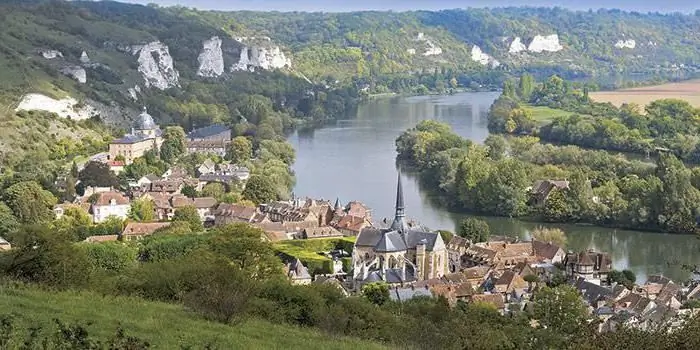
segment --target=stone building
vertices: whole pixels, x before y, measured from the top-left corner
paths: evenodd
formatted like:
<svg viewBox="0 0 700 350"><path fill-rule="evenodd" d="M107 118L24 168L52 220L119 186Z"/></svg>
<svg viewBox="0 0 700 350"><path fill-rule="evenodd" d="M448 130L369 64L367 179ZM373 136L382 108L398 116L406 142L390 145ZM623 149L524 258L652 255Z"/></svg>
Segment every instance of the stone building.
<svg viewBox="0 0 700 350"><path fill-rule="evenodd" d="M187 134L187 153L195 153L216 154L222 157L226 154L226 149L231 140L231 129L225 125L219 124L216 124L194 130Z"/></svg>
<svg viewBox="0 0 700 350"><path fill-rule="evenodd" d="M574 280L579 278L583 278L586 280L593 280L601 282L608 282L608 275L612 270L612 260L609 254L588 250L577 254L575 253L570 253L565 256L564 263L567 277Z"/></svg>
<svg viewBox="0 0 700 350"><path fill-rule="evenodd" d="M396 209L394 220L389 228L380 228L370 227L362 229L357 238L353 252L354 280L357 287L365 283L380 281L384 281L391 284L404 284L441 277L447 272L447 249L439 233L429 232L409 226L405 218L403 194L400 175L397 186Z"/></svg>
<svg viewBox="0 0 700 350"><path fill-rule="evenodd" d="M159 150L163 142L162 131L156 124L144 106L143 112L138 117L130 133L119 139L113 140L109 146L109 160L115 160L119 157L123 157L126 164L131 164L135 158L141 157L150 150Z"/></svg>

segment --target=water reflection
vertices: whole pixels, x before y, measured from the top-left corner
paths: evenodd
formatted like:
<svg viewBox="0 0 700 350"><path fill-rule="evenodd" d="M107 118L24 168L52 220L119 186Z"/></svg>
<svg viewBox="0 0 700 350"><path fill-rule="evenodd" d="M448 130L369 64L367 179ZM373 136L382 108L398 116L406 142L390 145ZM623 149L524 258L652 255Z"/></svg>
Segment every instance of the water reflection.
<svg viewBox="0 0 700 350"><path fill-rule="evenodd" d="M371 100L358 108L357 115L316 130L297 133L289 138L298 153L294 168L297 175L295 194L333 200L338 196L342 202L358 199L373 208L376 220L393 215L396 176L395 147L394 140L404 131L422 120L431 119L449 123L459 135L480 143L488 136L486 112L499 93L466 93L446 96L428 96ZM690 274L681 268L681 264L700 264L700 241L692 237L609 229L587 226L553 225L567 231L569 249L576 250L592 248L610 252L614 259L614 267L620 269L628 268L635 272L641 282L650 274L662 273L676 280L686 279ZM402 173L407 215L434 229L454 230L456 226L467 215L449 212L427 189L423 189L416 178L407 173ZM492 227L492 232L527 239L531 230L543 224L533 223L504 218L485 218Z"/></svg>

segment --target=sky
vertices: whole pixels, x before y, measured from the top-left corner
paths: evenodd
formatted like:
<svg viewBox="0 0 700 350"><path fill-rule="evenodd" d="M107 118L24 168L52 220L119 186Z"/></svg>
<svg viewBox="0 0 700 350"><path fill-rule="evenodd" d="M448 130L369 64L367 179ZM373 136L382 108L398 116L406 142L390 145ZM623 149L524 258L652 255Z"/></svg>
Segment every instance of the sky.
<svg viewBox="0 0 700 350"><path fill-rule="evenodd" d="M603 8L615 8L632 11L647 12L694 12L700 9L700 1L696 0L594 0L582 1L576 0L480 0L339 0L118 0L127 2L144 4L153 3L166 6L171 5L179 5L201 9L227 10L296 11L316 11L335 12L369 10L394 10L398 11L413 10L430 10L477 7L529 6L562 7L577 10L583 10Z"/></svg>

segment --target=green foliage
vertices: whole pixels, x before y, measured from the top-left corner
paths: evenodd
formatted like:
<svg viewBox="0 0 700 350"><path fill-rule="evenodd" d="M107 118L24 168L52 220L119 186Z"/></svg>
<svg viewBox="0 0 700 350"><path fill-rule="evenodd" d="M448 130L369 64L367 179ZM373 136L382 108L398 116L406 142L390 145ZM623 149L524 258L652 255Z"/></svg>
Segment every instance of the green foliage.
<svg viewBox="0 0 700 350"><path fill-rule="evenodd" d="M91 161L86 164L82 171L80 171L78 178L82 186L89 187L116 187L118 183L116 176L111 171L108 164L103 162Z"/></svg>
<svg viewBox="0 0 700 350"><path fill-rule="evenodd" d="M628 288L632 289L636 281L636 275L632 271L628 270L618 271L620 270L612 270L609 275L608 278L610 282L615 282L623 285Z"/></svg>
<svg viewBox="0 0 700 350"><path fill-rule="evenodd" d="M226 192L226 188L223 184L219 183L209 183L202 188L201 195L203 197L208 197L221 198Z"/></svg>
<svg viewBox="0 0 700 350"><path fill-rule="evenodd" d="M169 228L165 228L144 239L139 249L139 260L146 262L160 262L170 260L174 260L185 256L205 246L207 241L208 237L199 235L186 234L186 233L174 235ZM190 229L188 224L187 229ZM173 223L175 226L177 223Z"/></svg>
<svg viewBox="0 0 700 350"><path fill-rule="evenodd" d="M538 227L531 232L532 238L543 242L548 242L562 248L566 248L567 239L566 235L562 229L555 228Z"/></svg>
<svg viewBox="0 0 700 350"><path fill-rule="evenodd" d="M240 136L233 138L227 149L226 158L228 160L235 164L240 164L247 161L252 158L253 146L250 140L245 137Z"/></svg>
<svg viewBox="0 0 700 350"><path fill-rule="evenodd" d="M155 204L152 199L142 198L132 201L129 213L129 218L136 221L143 222L150 222L155 220Z"/></svg>
<svg viewBox="0 0 700 350"><path fill-rule="evenodd" d="M342 238L324 238L309 240L290 240L274 243L273 246L275 251L285 257L290 258L296 258L300 260L312 275L333 273L333 261L324 254L335 249L341 249L347 252L352 252L354 245L354 238L346 237ZM351 271L344 266L346 272Z"/></svg>
<svg viewBox="0 0 700 350"><path fill-rule="evenodd" d="M5 189L3 195L3 200L12 211L14 215L20 223L27 224L47 222L54 218L53 207L57 201L51 192L44 190L38 183L31 181L17 183ZM12 225L12 220L9 224Z"/></svg>
<svg viewBox="0 0 700 350"><path fill-rule="evenodd" d="M163 161L167 163L172 164L186 152L186 136L182 127L176 126L172 127L167 127L163 134L163 143L160 149L160 156Z"/></svg>
<svg viewBox="0 0 700 350"><path fill-rule="evenodd" d="M247 199L252 201L257 204L270 202L279 198L278 193L274 186L274 183L268 178L261 175L251 175L242 194Z"/></svg>
<svg viewBox="0 0 700 350"><path fill-rule="evenodd" d="M362 295L368 300L372 303L376 305L382 305L389 301L389 286L384 282L372 282L374 283L369 283L362 286Z"/></svg>
<svg viewBox="0 0 700 350"><path fill-rule="evenodd" d="M585 306L577 291L573 286L563 285L554 288L544 287L538 290L534 296L533 311L533 316L539 323L543 327L550 328L555 331L568 335L576 334L581 332L586 323L587 311Z"/></svg>
<svg viewBox="0 0 700 350"><path fill-rule="evenodd" d="M79 246L84 250L90 264L95 270L113 273L119 273L124 272L129 268L136 264L137 252L136 248L120 242L105 242L96 244L84 243Z"/></svg>
<svg viewBox="0 0 700 350"><path fill-rule="evenodd" d="M488 223L482 220L470 217L462 221L457 232L459 236L463 237L475 243L484 242L488 241L490 234L490 229Z"/></svg>
<svg viewBox="0 0 700 350"><path fill-rule="evenodd" d="M203 228L202 222L196 207L192 206L186 206L175 210L172 221L182 221L188 223L192 232L202 232Z"/></svg>
<svg viewBox="0 0 700 350"><path fill-rule="evenodd" d="M19 225L18 219L14 215L13 210L4 203L0 202L0 237L4 237L9 233L13 232Z"/></svg>

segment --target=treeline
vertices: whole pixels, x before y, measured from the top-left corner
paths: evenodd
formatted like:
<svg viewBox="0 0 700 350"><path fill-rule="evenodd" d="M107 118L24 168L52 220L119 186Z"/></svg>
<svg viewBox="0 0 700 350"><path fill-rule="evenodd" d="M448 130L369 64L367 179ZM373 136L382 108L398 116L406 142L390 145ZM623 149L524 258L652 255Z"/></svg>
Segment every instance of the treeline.
<svg viewBox="0 0 700 350"><path fill-rule="evenodd" d="M672 349L681 345L692 346L698 342L693 332L700 326L699 319L691 319L684 327L672 332L663 329L647 332L625 329L610 333L597 334L597 322L588 323L588 314L575 289L565 286L550 288L543 285L537 288L535 302L525 311L512 310L510 316L502 316L492 306L459 302L452 308L445 299L418 298L402 303L391 302L386 286L379 284L364 288L361 296L345 297L336 284L328 283L294 286L288 282L271 244L260 240L262 231L241 223L198 232L184 231L182 226L165 228L137 243L73 244L65 234L56 232L45 226L24 226L12 233L13 250L0 253L0 270L8 278L53 289L91 290L106 295L132 296L181 305L206 319L227 324L235 324L250 318L259 318L279 324L287 324L318 329L330 335L342 335L378 341L401 348L482 349L502 348L511 349L621 349L633 346ZM71 348L82 349L92 341L80 326L60 325L63 334L73 334L76 341ZM131 344L130 349L144 348L144 341L117 334L118 344ZM531 318L539 321L538 327L531 327Z"/></svg>
<svg viewBox="0 0 700 350"><path fill-rule="evenodd" d="M406 131L396 141L399 160L419 171L421 179L447 199L447 203L458 210L499 216L526 217L541 221L571 223L581 222L613 227L681 233L697 233L697 220L700 210L698 203L700 199L700 169L687 167L671 154L660 154L656 166L600 151L583 150L575 146L542 145L535 137L504 138L498 135L489 136L482 147L458 136L447 125L433 121L423 121L414 128ZM552 191L544 205L537 205L530 192L536 180L568 180L568 188Z"/></svg>
<svg viewBox="0 0 700 350"><path fill-rule="evenodd" d="M641 111L640 105L632 104L624 104L618 108L609 103L598 103L589 98L588 92L596 86L577 85L555 76L551 77L541 84L536 84L531 76L524 75L517 84L511 81L505 83L503 95L492 106L489 115L489 130L498 133L525 134L536 135L543 140L557 143L572 144L590 148L645 154L668 150L681 159L693 163L700 163L700 139L697 135L700 130L700 109L695 108L686 101L674 99L665 99L652 102ZM530 112L525 108L527 105L544 106L571 112L568 116L557 117L548 124L538 127Z"/></svg>

